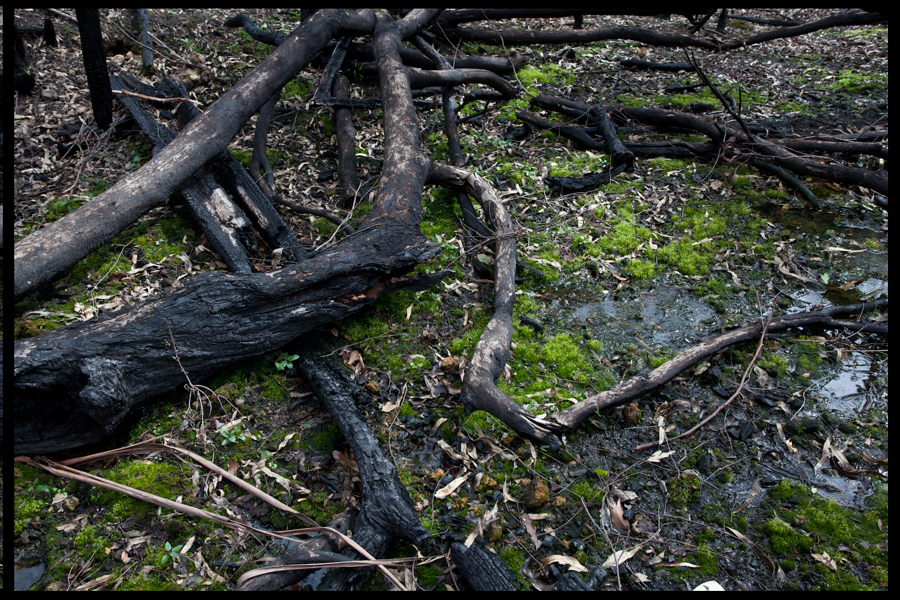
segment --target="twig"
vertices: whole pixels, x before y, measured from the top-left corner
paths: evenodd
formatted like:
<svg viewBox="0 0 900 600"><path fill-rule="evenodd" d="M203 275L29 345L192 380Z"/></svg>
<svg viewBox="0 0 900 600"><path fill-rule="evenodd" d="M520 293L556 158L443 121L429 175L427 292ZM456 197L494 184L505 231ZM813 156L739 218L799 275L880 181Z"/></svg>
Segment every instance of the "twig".
<svg viewBox="0 0 900 600"><path fill-rule="evenodd" d="M138 93L125 90L111 90L115 94L120 94L132 96L148 100L160 102L179 102L183 101L192 103L196 105L203 104L199 101L188 98L177 97L173 98L164 98L149 96Z"/></svg>
<svg viewBox="0 0 900 600"><path fill-rule="evenodd" d="M703 82L714 94L722 104L725 109L740 126L749 139L759 143L758 139L750 130L739 114L734 111L731 105L724 96L705 74L691 51L690 54L685 48L684 52L691 65L693 65L698 75Z"/></svg>
<svg viewBox="0 0 900 600"><path fill-rule="evenodd" d="M737 397L744 389L745 384L751 371L761 352L765 340L768 327L774 316L775 304L779 296L777 294L773 300L769 315L763 325L759 343L754 355L747 367L739 384L737 389L731 397L706 418L689 430L673 438L668 438L668 441L673 441L691 435L710 421L715 417ZM635 447L635 450L640 450L660 445L660 442L652 442Z"/></svg>

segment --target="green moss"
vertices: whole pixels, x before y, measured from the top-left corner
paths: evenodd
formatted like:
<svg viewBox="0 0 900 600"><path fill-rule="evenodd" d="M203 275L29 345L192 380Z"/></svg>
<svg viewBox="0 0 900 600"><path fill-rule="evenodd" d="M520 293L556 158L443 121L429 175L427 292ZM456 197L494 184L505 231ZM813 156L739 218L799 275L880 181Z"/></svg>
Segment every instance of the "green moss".
<svg viewBox="0 0 900 600"><path fill-rule="evenodd" d="M311 90L311 84L297 79L293 79L285 85L282 95L284 99L290 99L295 97L304 98L308 95Z"/></svg>
<svg viewBox="0 0 900 600"><path fill-rule="evenodd" d="M265 380L260 390L262 397L279 401L284 399L288 391L282 386L283 379L278 376L272 376Z"/></svg>
<svg viewBox="0 0 900 600"><path fill-rule="evenodd" d="M871 71L863 72L853 69L847 69L841 71L833 82L827 83L824 87L827 89L840 91L844 93L856 95L866 91L884 91L888 89L888 74L884 73ZM825 80L832 79L832 75L827 75Z"/></svg>
<svg viewBox="0 0 900 600"><path fill-rule="evenodd" d="M621 219L614 223L611 231L599 239L595 246L588 245L587 254L595 257L602 255L606 256L612 253L629 254L633 252L643 243L657 238L647 227L635 224L635 216L630 212L623 209L620 213ZM639 271L642 266L638 265Z"/></svg>
<svg viewBox="0 0 900 600"><path fill-rule="evenodd" d="M434 587L442 573L440 568L434 563L419 567L417 567L416 572L418 583L421 586L426 589L430 589Z"/></svg>
<svg viewBox="0 0 900 600"><path fill-rule="evenodd" d="M491 316L482 307L475 307L470 314L470 318L473 326L461 335L457 337L451 342L450 349L451 353L455 356L463 356L470 358L471 354Z"/></svg>
<svg viewBox="0 0 900 600"><path fill-rule="evenodd" d="M780 556L796 552L808 552L811 544L809 539L801 533L797 531L785 521L776 516L767 521L759 530L768 536L773 551Z"/></svg>
<svg viewBox="0 0 900 600"><path fill-rule="evenodd" d="M119 463L105 474L106 478L121 484L165 498L173 499L188 492L185 486L190 482L185 480L182 470L172 465L144 460L127 460ZM120 522L132 517L141 522L156 514L157 507L144 501L138 500L117 492L96 487L91 493L92 500L98 504L108 506L106 516L107 520ZM164 510L163 514L171 513L171 510Z"/></svg>
<svg viewBox="0 0 900 600"><path fill-rule="evenodd" d="M571 493L589 502L600 502L604 496L603 490L593 485L588 481L584 479L580 479L574 484L570 488Z"/></svg>
<svg viewBox="0 0 900 600"><path fill-rule="evenodd" d="M653 104L649 99L629 94L619 94L615 96L615 102L622 105L635 108L642 108L649 107Z"/></svg>
<svg viewBox="0 0 900 600"><path fill-rule="evenodd" d="M696 475L692 473L683 473L669 480L667 487L669 492L669 496L674 505L683 508L689 503L695 502L699 499L700 491L700 482Z"/></svg>
<svg viewBox="0 0 900 600"><path fill-rule="evenodd" d="M590 376L593 372L593 368L579 347L568 333L563 333L555 336L541 348L541 357L544 362L554 369L557 375L566 379L571 379L577 373L583 376Z"/></svg>
<svg viewBox="0 0 900 600"><path fill-rule="evenodd" d="M107 538L101 535L97 527L91 525L87 525L77 533L73 540L77 555L81 559L86 561L104 556L103 548L107 548L112 545Z"/></svg>
<svg viewBox="0 0 900 600"><path fill-rule="evenodd" d="M551 160L547 162L548 171L548 175L556 177L581 176L589 172L602 171L609 167L609 156L600 154L589 151L574 151L565 155L565 160L561 162Z"/></svg>
<svg viewBox="0 0 900 600"><path fill-rule="evenodd" d="M520 571L526 559L526 554L522 551L514 547L509 546L499 552L498 555L503 561L516 575L521 585L525 585L526 583L523 579Z"/></svg>
<svg viewBox="0 0 900 600"><path fill-rule="evenodd" d="M351 344L357 344L365 340L371 339L385 334L388 330L388 325L386 321L374 314L367 314L342 321L341 332L344 338Z"/></svg>
<svg viewBox="0 0 900 600"><path fill-rule="evenodd" d="M783 377L788 374L789 364L787 358L776 352L765 352L757 362L757 365L764 369L770 375L776 377Z"/></svg>
<svg viewBox="0 0 900 600"><path fill-rule="evenodd" d="M545 63L539 68L533 65L520 69L516 72L516 77L531 95L537 93L536 87L540 84L570 84L574 81L575 76L562 67L553 63Z"/></svg>
<svg viewBox="0 0 900 600"><path fill-rule="evenodd" d="M793 345L793 350L796 357L796 375L803 380L807 380L821 373L823 366L823 358L825 353L818 343L802 341L796 341Z"/></svg>
<svg viewBox="0 0 900 600"><path fill-rule="evenodd" d="M717 559L715 554L709 546L705 544L700 544L697 549L693 554L693 562L699 566L696 573L705 577L715 575L719 570Z"/></svg>
<svg viewBox="0 0 900 600"><path fill-rule="evenodd" d="M181 591L181 589L176 581L162 574L156 573L141 574L135 577L126 579L121 586L117 587L117 591L145 591L149 592L156 591ZM222 583L217 583L205 589L212 590L226 591Z"/></svg>
<svg viewBox="0 0 900 600"><path fill-rule="evenodd" d="M682 274L691 276L709 273L709 263L714 253L710 252L701 252L701 245L694 245L689 238L683 238L670 243L657 251L657 257L661 262L675 266Z"/></svg>
<svg viewBox="0 0 900 600"><path fill-rule="evenodd" d="M648 159L647 164L655 168L658 168L667 172L675 171L679 171L685 168L688 163L686 160L661 157Z"/></svg>
<svg viewBox="0 0 900 600"><path fill-rule="evenodd" d="M39 499L32 496L17 496L16 501L14 525L14 531L16 535L21 534L25 524L30 520L35 517L46 509L47 503Z"/></svg>
<svg viewBox="0 0 900 600"><path fill-rule="evenodd" d="M652 262L640 259L630 260L624 271L639 280L647 280L652 278L655 272L654 266Z"/></svg>
<svg viewBox="0 0 900 600"><path fill-rule="evenodd" d="M472 435L476 433L476 426L486 433L493 430L498 426L503 424L500 421L485 411L478 410L471 413L462 421L462 427Z"/></svg>
<svg viewBox="0 0 900 600"><path fill-rule="evenodd" d="M304 447L311 448L320 452L326 452L330 453L336 446L339 439L343 439L343 435L335 422L330 422L323 431L315 434L307 434L302 438L301 443Z"/></svg>

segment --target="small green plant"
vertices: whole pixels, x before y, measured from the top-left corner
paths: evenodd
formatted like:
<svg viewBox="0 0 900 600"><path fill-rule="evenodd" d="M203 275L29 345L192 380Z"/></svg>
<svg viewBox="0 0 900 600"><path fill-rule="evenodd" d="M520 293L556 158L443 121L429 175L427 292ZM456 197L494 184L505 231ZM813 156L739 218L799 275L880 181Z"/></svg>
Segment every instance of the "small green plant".
<svg viewBox="0 0 900 600"><path fill-rule="evenodd" d="M173 547L171 545L168 541L165 544L165 551L160 561L160 564L163 565L171 558L173 563L177 563L178 554L182 548L183 544Z"/></svg>
<svg viewBox="0 0 900 600"><path fill-rule="evenodd" d="M277 359L275 363L277 370L282 371L286 369L293 369L293 361L298 359L300 357L296 354L292 355L288 355L287 353L281 353Z"/></svg>
<svg viewBox="0 0 900 600"><path fill-rule="evenodd" d="M821 281L822 279L823 284L828 285L830 279L830 275L828 272L824 272L820 275Z"/></svg>
<svg viewBox="0 0 900 600"><path fill-rule="evenodd" d="M234 444L238 441L244 441L248 438L240 431L240 426L238 425L229 429L223 428L218 430L218 432L222 437L222 445Z"/></svg>
<svg viewBox="0 0 900 600"><path fill-rule="evenodd" d="M35 478L28 492L49 492L50 488L47 486L42 484L38 484L38 478Z"/></svg>

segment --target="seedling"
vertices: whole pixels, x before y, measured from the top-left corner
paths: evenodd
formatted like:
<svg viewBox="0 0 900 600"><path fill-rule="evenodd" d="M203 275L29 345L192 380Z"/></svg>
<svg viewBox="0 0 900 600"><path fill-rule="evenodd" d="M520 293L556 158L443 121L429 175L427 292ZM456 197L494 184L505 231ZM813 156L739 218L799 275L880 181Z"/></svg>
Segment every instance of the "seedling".
<svg viewBox="0 0 900 600"><path fill-rule="evenodd" d="M282 371L286 369L293 369L293 361L298 359L300 357L297 355L289 355L286 353L281 353L277 359L275 363L277 370Z"/></svg>
<svg viewBox="0 0 900 600"><path fill-rule="evenodd" d="M165 552L160 562L161 565L165 564L170 557L174 563L178 562L177 561L178 555L180 551L183 547L183 544L173 547L171 546L170 542L165 542Z"/></svg>
<svg viewBox="0 0 900 600"><path fill-rule="evenodd" d="M223 437L222 444L225 445L232 444L239 440L243 441L247 439L245 435L240 432L240 426L236 426L230 429L223 428L217 431Z"/></svg>

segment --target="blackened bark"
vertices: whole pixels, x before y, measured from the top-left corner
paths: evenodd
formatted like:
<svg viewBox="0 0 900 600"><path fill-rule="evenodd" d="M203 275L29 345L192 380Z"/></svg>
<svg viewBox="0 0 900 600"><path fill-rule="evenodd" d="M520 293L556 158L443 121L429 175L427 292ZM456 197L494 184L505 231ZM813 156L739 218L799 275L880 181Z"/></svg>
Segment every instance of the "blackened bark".
<svg viewBox="0 0 900 600"><path fill-rule="evenodd" d="M34 74L30 70L26 52L24 42L17 28L13 28L14 42L14 74L13 78L14 90L19 93L27 95L31 94L34 88L36 79Z"/></svg>
<svg viewBox="0 0 900 600"><path fill-rule="evenodd" d="M521 587L516 576L503 561L499 556L475 546L467 547L460 543L454 542L451 546L451 560L457 567L461 576L474 591L518 591Z"/></svg>
<svg viewBox="0 0 900 600"><path fill-rule="evenodd" d="M393 463L387 459L357 405L364 399L357 386L348 381L346 372L336 365L332 357L323 356L327 352L312 339L304 339L291 346L292 350L300 355L297 368L338 425L351 448L359 470L362 497L353 530L353 539L375 557L383 556L393 540L400 538L419 544L425 543L431 537L420 522L408 491L401 481ZM369 569L336 570L332 569L318 589L333 590L357 587L368 577ZM349 547L342 553L351 558L362 558Z"/></svg>
<svg viewBox="0 0 900 600"><path fill-rule="evenodd" d="M211 170L216 173L225 188L244 210L265 241L272 249L283 248L283 255L286 260L295 261L306 255L306 251L300 244L293 232L284 221L265 194L260 189L239 162L229 153L223 153L210 164Z"/></svg>
<svg viewBox="0 0 900 600"><path fill-rule="evenodd" d="M640 123L670 128L678 128L696 131L708 137L710 142L731 152L726 141L743 146L748 150L771 157L779 166L799 174L848 185L858 185L869 188L886 195L888 191L888 171L879 171L838 164L826 164L794 156L788 149L791 144L778 144L724 125L706 116L678 111L659 109L621 107L612 107L611 118L620 121L634 120ZM568 126L560 126L531 113L523 111L516 115L524 121L536 127L549 129L591 148L599 145L580 128ZM593 106L566 99L538 96L532 99L532 104L551 110L556 110L577 118L589 117ZM679 146L699 152L705 149L704 145L694 147L689 143L679 142ZM866 145L858 144L857 149L873 150ZM638 155L637 149L629 145L625 147Z"/></svg>
<svg viewBox="0 0 900 600"><path fill-rule="evenodd" d="M336 107L335 112L336 132L338 144L338 157L337 164L340 183L341 202L342 208L349 209L361 198L361 193L357 170L355 141L356 131L353 125L351 113L348 108ZM345 76L341 75L335 81L333 88L333 96L338 99L349 100L349 82Z"/></svg>
<svg viewBox="0 0 900 600"><path fill-rule="evenodd" d="M806 199L814 210L819 210L821 206L820 200L798 179L779 167L760 160L755 157L750 163L760 170L777 176L788 184L796 189L798 193Z"/></svg>
<svg viewBox="0 0 900 600"><path fill-rule="evenodd" d="M194 221L204 233L212 248L223 260L231 272L247 274L253 272L245 242L249 239L252 230L251 223L240 209L216 182L210 173L201 169L187 180L177 192L190 212Z"/></svg>
<svg viewBox="0 0 900 600"><path fill-rule="evenodd" d="M94 117L97 124L102 130L108 129L112 121L112 95L100 22L99 9L75 8L80 35L83 60L90 94Z"/></svg>
<svg viewBox="0 0 900 600"><path fill-rule="evenodd" d="M234 28L243 27L246 32L254 39L259 42L274 46L278 46L288 37L279 32L272 32L261 29L246 15L240 13L226 20L225 25L227 27Z"/></svg>
<svg viewBox="0 0 900 600"><path fill-rule="evenodd" d="M619 62L622 67L628 69L644 69L668 72L692 71L696 70L693 65L685 63L661 63L635 59L622 59Z"/></svg>
<svg viewBox="0 0 900 600"><path fill-rule="evenodd" d="M310 330L351 315L383 295L401 289L426 289L445 274L425 279L401 279L403 274L439 252L436 245L426 241L417 229L386 219L309 260L273 273L243 275L215 272L192 276L169 291L144 303L14 343L15 367L14 409L16 454L51 453L99 441L108 436L131 410L151 402L156 396L171 391L184 380L168 342L170 335L175 339L182 364L194 383L237 361L259 357Z"/></svg>
<svg viewBox="0 0 900 600"><path fill-rule="evenodd" d="M251 223L206 170L200 169L186 181L177 191L195 222L206 236L212 249L223 259L230 271L237 273L251 273L252 269L243 241L251 234ZM120 103L127 109L141 130L154 146L154 154L159 152L176 137L175 132L159 124L145 112L135 98L122 94L119 98ZM113 75L109 79L113 90L129 91L120 77ZM156 88L142 84L142 93L165 95Z"/></svg>
<svg viewBox="0 0 900 600"><path fill-rule="evenodd" d="M150 31L149 15L146 9L136 9L141 29L142 61L142 68L145 73L151 72L153 67L153 52L152 39Z"/></svg>
<svg viewBox="0 0 900 600"><path fill-rule="evenodd" d="M624 164L626 171L633 172L635 165L635 157L634 153L627 149L618 136L615 127L610 120L605 109L601 104L590 108L589 114L595 119L597 123L606 145L607 151L611 156L613 168Z"/></svg>

